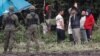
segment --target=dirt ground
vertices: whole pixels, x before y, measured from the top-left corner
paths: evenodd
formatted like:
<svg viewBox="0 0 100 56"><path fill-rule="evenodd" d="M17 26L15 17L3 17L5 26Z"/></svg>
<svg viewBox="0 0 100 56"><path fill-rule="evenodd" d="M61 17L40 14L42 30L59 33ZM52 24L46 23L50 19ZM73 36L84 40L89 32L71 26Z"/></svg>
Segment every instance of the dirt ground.
<svg viewBox="0 0 100 56"><path fill-rule="evenodd" d="M12 53L0 54L0 56L100 56L100 50L95 50L93 51L88 51L76 52L59 52L61 53L57 52L47 53L46 52L36 53L14 53L10 54Z"/></svg>

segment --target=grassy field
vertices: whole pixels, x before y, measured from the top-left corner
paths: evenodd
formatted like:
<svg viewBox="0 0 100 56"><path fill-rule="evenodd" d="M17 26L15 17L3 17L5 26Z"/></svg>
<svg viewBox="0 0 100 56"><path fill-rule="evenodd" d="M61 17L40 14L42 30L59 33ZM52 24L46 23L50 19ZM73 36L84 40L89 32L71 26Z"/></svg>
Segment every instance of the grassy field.
<svg viewBox="0 0 100 56"><path fill-rule="evenodd" d="M55 43L43 44L41 44L40 51L38 52L49 52L47 53L54 52L66 52L64 51L68 52L81 51L94 50L100 50L100 43L93 43L93 42L85 44L79 45L73 45L70 43L66 42L64 43L59 44ZM25 52L25 43L21 43L17 45L18 46L14 48L13 51L16 52ZM35 51L34 46L33 44L30 49L32 49L29 51L34 52ZM4 52L3 51L3 46L1 46L0 49L0 53Z"/></svg>
<svg viewBox="0 0 100 56"><path fill-rule="evenodd" d="M40 48L40 52L62 52L66 51L71 52L76 51L80 51L93 50L100 50L100 37L98 36L100 36L99 32L100 34L100 29L99 29L93 34L97 34L95 35L93 35L93 41L90 42L86 44L76 45L72 45L72 43L68 41L68 38L65 38L67 39L63 42L59 44L56 43L56 37L54 34L50 34L53 36L51 38L50 35L48 35L44 37L41 38L43 39L39 39ZM25 48L26 42L25 44L26 41L18 43L15 45L15 47L13 51L16 52L25 52ZM34 42L31 42L31 49L30 47L31 51L31 52L35 51L34 46L35 45ZM4 52L3 51L3 44L0 44L0 53ZM48 37L47 38L47 36L48 36ZM22 39L23 39L23 38L22 37ZM20 41L21 41L21 40L20 39Z"/></svg>

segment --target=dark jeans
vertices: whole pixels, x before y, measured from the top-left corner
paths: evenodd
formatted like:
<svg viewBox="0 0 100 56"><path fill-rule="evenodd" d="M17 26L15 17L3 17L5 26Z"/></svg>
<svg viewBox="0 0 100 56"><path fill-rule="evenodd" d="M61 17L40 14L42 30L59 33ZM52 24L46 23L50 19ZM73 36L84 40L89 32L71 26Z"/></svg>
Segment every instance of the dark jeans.
<svg viewBox="0 0 100 56"><path fill-rule="evenodd" d="M65 40L65 31L61 29L57 29L57 41L58 43L64 40Z"/></svg>
<svg viewBox="0 0 100 56"><path fill-rule="evenodd" d="M90 37L91 35L91 30L87 29L86 28L86 32L88 40L88 41L92 38Z"/></svg>
<svg viewBox="0 0 100 56"><path fill-rule="evenodd" d="M73 36L72 34L69 34L69 41L72 42L74 41Z"/></svg>

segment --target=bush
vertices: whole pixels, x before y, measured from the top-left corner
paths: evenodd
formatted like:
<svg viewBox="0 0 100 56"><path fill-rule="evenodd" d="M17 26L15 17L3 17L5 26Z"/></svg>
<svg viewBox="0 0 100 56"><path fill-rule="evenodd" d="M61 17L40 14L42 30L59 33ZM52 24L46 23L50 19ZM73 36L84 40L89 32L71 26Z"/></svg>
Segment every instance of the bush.
<svg viewBox="0 0 100 56"><path fill-rule="evenodd" d="M4 42L4 32L1 31L0 34L0 43Z"/></svg>
<svg viewBox="0 0 100 56"><path fill-rule="evenodd" d="M98 19L97 23L97 27L95 27L95 31L93 33L93 38L94 42L100 42L100 19Z"/></svg>

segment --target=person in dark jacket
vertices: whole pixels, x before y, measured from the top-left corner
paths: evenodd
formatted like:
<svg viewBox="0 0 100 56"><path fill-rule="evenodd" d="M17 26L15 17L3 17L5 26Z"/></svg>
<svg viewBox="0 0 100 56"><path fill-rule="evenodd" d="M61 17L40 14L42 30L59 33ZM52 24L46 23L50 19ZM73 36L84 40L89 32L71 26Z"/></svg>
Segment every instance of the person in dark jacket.
<svg viewBox="0 0 100 56"><path fill-rule="evenodd" d="M74 44L80 44L81 43L81 39L80 28L80 16L77 15L78 11L77 12L77 8L73 7L71 11L72 14L71 19L71 23L72 33L74 41Z"/></svg>

